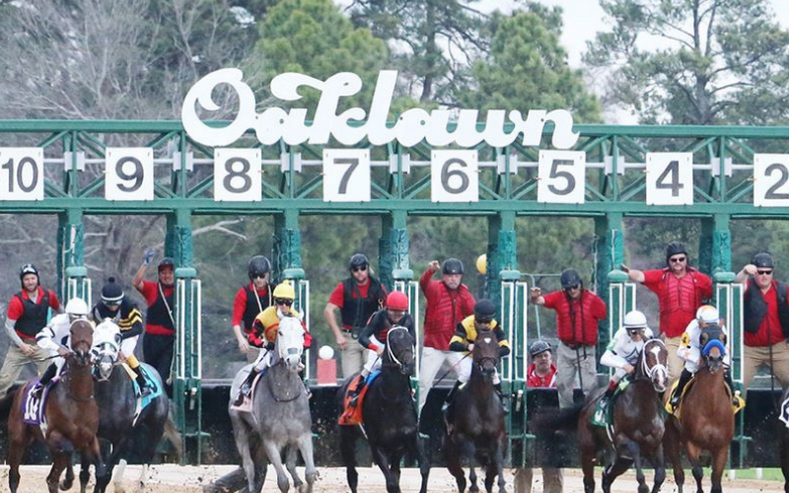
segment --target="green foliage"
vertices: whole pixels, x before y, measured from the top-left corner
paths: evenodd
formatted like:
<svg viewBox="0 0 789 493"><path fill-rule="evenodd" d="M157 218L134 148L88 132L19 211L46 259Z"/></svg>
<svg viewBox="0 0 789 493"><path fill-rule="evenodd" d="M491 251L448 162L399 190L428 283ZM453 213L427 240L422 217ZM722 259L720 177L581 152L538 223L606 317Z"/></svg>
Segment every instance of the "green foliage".
<svg viewBox="0 0 789 493"><path fill-rule="evenodd" d="M606 101L632 111L644 123L661 122L679 124L772 124L786 121L789 116L789 90L786 83L789 76L789 32L779 27L766 0L604 0L600 2L610 20L606 25L614 26L612 30L600 33L590 45L584 60L592 67L612 71L606 84Z"/></svg>

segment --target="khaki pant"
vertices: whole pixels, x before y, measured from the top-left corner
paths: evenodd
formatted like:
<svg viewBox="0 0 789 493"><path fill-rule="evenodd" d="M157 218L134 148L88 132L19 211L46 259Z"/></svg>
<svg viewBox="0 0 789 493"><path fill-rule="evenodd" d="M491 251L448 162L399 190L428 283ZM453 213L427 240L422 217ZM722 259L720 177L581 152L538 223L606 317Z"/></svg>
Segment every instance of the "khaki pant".
<svg viewBox="0 0 789 493"><path fill-rule="evenodd" d="M667 362L668 366L668 378L669 376L668 387L670 388L676 380L680 377L683 370L685 361L677 354L677 352L680 346L681 336L669 338L664 333L661 337L665 344L668 354Z"/></svg>
<svg viewBox="0 0 789 493"><path fill-rule="evenodd" d="M5 397L9 388L15 383L23 369L29 363L34 364L40 377L53 360L47 359L50 355L50 351L36 346L36 353L32 356L28 356L23 353L16 344L12 342L9 347L0 373L0 399Z"/></svg>
<svg viewBox="0 0 789 493"><path fill-rule="evenodd" d="M783 389L789 384L789 346L786 341L782 341L772 346L760 347L752 347L745 345L743 353L743 387L745 391L755 375L759 367L763 365L771 369L771 373L779 380ZM771 351L772 353L772 366L771 363Z"/></svg>
<svg viewBox="0 0 789 493"><path fill-rule="evenodd" d="M366 355L367 349L359 343L357 339L352 338L350 333L343 333L348 343L345 349L340 349L341 359L341 365L343 374L343 378L347 378L352 375L361 371L366 360Z"/></svg>
<svg viewBox="0 0 789 493"><path fill-rule="evenodd" d="M596 386L596 352L594 346L586 346L573 349L560 341L557 349L556 356L557 373L556 378L560 409L573 408L573 394L577 373L580 378L584 395L588 395Z"/></svg>
<svg viewBox="0 0 789 493"><path fill-rule="evenodd" d="M543 484L542 493L562 493L563 489L563 469L557 468L543 467L542 471ZM532 488L533 468L519 468L515 470L514 479L514 493L531 493Z"/></svg>

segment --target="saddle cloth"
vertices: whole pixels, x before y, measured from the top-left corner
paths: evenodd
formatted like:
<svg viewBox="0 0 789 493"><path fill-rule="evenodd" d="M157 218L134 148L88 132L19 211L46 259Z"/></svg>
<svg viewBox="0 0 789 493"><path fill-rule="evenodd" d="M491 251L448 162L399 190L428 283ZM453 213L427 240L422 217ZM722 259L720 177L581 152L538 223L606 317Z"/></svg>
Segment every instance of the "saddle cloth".
<svg viewBox="0 0 789 493"><path fill-rule="evenodd" d="M23 422L28 425L39 426L45 423L44 411L46 402L50 389L60 380L56 377L48 384L44 388L40 396L33 395L32 390L36 385L28 385L25 389L25 395L21 402L23 415ZM37 379L36 384L39 382Z"/></svg>
<svg viewBox="0 0 789 493"><path fill-rule="evenodd" d="M366 380L366 384L359 395L355 406L349 405L352 398L349 394L351 388L356 388L361 382L362 376L360 374L349 383L344 398L344 410L342 414L338 419L338 425L348 426L359 425L363 424L363 417L362 412L365 397L371 383L380 373L380 371L375 371L368 376Z"/></svg>
<svg viewBox="0 0 789 493"><path fill-rule="evenodd" d="M789 429L789 397L781 404L781 410L779 418L785 425Z"/></svg>
<svg viewBox="0 0 789 493"><path fill-rule="evenodd" d="M248 397L245 397L243 401L240 405L232 404L230 409L236 410L242 412L246 412L251 413L253 409L252 410L252 405L256 391L258 383L266 372L267 368L265 367L255 378L252 383L251 390Z"/></svg>
<svg viewBox="0 0 789 493"><path fill-rule="evenodd" d="M590 418L592 425L602 427L607 427L612 425L614 404L620 395L630 384L630 379L626 377L621 379L610 399L608 399L605 403L602 398L597 401L595 411Z"/></svg>

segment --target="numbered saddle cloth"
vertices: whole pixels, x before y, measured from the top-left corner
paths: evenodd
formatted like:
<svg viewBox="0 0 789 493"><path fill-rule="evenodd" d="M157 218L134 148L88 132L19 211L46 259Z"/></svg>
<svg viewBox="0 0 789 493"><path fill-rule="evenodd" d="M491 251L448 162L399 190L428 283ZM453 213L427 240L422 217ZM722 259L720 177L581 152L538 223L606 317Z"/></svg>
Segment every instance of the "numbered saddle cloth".
<svg viewBox="0 0 789 493"><path fill-rule="evenodd" d="M787 428L789 428L789 397L781 405L781 409L779 419L784 423Z"/></svg>
<svg viewBox="0 0 789 493"><path fill-rule="evenodd" d="M140 369L147 384L151 391L148 395L142 397L141 389L137 381L136 372L124 362L122 365L127 374L132 381L135 396L137 403L133 420L133 425L136 424L138 418L142 411L156 398L162 395L163 390L149 368L141 364Z"/></svg>
<svg viewBox="0 0 789 493"><path fill-rule="evenodd" d="M630 380L628 377L621 379L611 397L607 400L599 399L596 404L595 411L591 416L591 422L593 426L606 427L612 424L613 418L613 413L614 405L619 396L630 384Z"/></svg>
<svg viewBox="0 0 789 493"><path fill-rule="evenodd" d="M363 414L362 414L364 399L372 381L380 375L380 370L372 373L367 377L365 386L359 394L356 400L356 405L352 406L349 402L353 399L349 394L349 389L357 387L360 383L362 378L361 373L349 384L344 397L344 410L337 423L344 426L358 425L363 423Z"/></svg>
<svg viewBox="0 0 789 493"><path fill-rule="evenodd" d="M40 426L45 423L45 418L44 413L45 405L50 389L57 383L58 379L56 378L46 385L39 396L35 395L32 391L38 383L38 380L35 385L28 385L25 390L25 394L22 400L23 422L29 425Z"/></svg>

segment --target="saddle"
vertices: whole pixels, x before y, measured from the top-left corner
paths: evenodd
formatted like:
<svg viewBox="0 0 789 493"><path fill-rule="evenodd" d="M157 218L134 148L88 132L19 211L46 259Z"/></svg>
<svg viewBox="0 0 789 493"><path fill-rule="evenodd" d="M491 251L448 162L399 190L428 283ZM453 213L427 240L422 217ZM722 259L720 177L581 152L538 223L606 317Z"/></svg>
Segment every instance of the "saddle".
<svg viewBox="0 0 789 493"><path fill-rule="evenodd" d="M151 391L148 395L142 396L141 389L137 381L136 372L125 362L121 364L127 375L131 380L133 385L134 395L137 402L133 419L133 426L135 425L142 411L156 398L162 394L163 390L148 368L143 365L140 366L141 371Z"/></svg>
<svg viewBox="0 0 789 493"><path fill-rule="evenodd" d="M370 383L381 373L378 370L367 377L367 383L358 395L355 406L352 406L350 403L353 398L350 394L350 389L355 388L361 384L362 377L360 373L347 386L343 401L343 412L338 419L338 424L342 426L351 426L363 424L363 414L362 414L365 396L370 387Z"/></svg>
<svg viewBox="0 0 789 493"><path fill-rule="evenodd" d="M679 403L676 408L672 408L670 403L672 398L675 394L679 381L675 381L672 385L669 392L669 397L665 404L665 409L668 414L674 416L679 419L681 416L681 412L685 396L688 392L695 384L697 380L694 375L685 386L680 397ZM736 404L732 403L734 414L736 414L745 407L745 401L739 394L734 392L727 383L724 383L728 397L733 400L736 400Z"/></svg>
<svg viewBox="0 0 789 493"><path fill-rule="evenodd" d="M607 400L602 398L597 400L595 409L590 418L592 425L605 428L613 424L613 412L614 406L618 398L630 384L631 380L629 376L621 379L616 388L612 396Z"/></svg>
<svg viewBox="0 0 789 493"><path fill-rule="evenodd" d="M263 375L265 375L267 368L265 368L260 372L259 372L255 378L252 383L251 389L249 393L249 396L244 398L243 402L239 406L233 403L230 408L241 412L246 412L251 413L253 409L252 410L252 405L256 391L258 383Z"/></svg>

